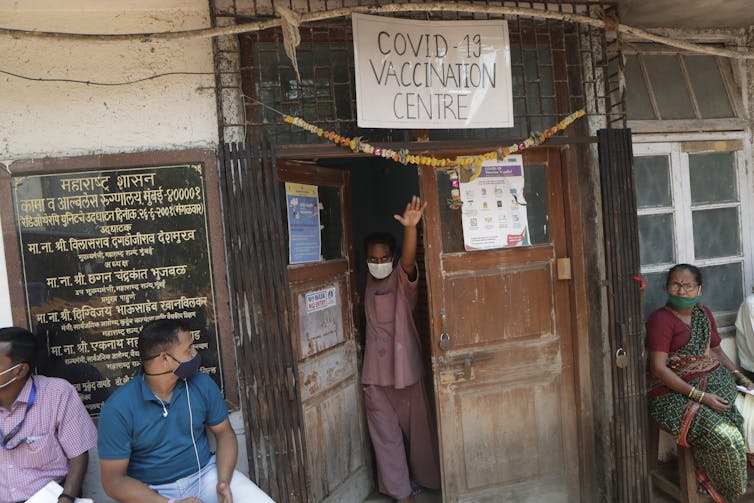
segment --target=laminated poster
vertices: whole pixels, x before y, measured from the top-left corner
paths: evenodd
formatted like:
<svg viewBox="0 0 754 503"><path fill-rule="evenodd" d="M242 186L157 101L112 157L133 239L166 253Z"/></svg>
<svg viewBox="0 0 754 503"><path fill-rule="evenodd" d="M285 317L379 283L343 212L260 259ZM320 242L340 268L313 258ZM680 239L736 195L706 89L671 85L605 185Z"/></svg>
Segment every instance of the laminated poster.
<svg viewBox="0 0 754 503"><path fill-rule="evenodd" d="M460 175L460 190L462 202L462 223L465 249L468 251L530 245L526 205L523 195L524 187L524 177L522 155L513 155L501 160L484 161L479 172L468 176Z"/></svg>
<svg viewBox="0 0 754 503"><path fill-rule="evenodd" d="M311 262L317 262L321 260L321 242L319 208L318 191L317 186L285 182L289 235L289 264L297 264Z"/></svg>

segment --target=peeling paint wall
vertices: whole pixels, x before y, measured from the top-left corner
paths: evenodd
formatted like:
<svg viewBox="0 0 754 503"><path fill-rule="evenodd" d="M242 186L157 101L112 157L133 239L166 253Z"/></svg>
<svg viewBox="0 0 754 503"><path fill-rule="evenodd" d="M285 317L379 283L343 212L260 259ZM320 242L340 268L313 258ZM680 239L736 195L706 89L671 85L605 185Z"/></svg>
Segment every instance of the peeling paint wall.
<svg viewBox="0 0 754 503"><path fill-rule="evenodd" d="M81 42L4 38L0 40L0 69L33 78L66 79L112 83L146 78L159 73L178 72L203 72L207 75L173 75L124 86L99 86L68 82L41 82L0 74L0 163L14 159L214 146L218 142L211 39L162 42ZM21 29L69 32L116 33L163 31L208 27L210 23L207 1L201 0L185 1L165 9L162 2L130 2L131 10L99 10L101 1L76 2L76 7L63 11L56 2L49 1L49 8L40 7L44 2L32 2L33 9L20 2L0 2L0 26Z"/></svg>

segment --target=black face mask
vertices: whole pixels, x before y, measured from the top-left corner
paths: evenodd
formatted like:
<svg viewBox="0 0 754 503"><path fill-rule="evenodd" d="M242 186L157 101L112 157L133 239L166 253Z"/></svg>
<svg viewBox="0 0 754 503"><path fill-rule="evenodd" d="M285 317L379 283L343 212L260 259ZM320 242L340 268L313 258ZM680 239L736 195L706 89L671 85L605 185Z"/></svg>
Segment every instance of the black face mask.
<svg viewBox="0 0 754 503"><path fill-rule="evenodd" d="M180 364L173 371L168 371L157 373L147 373L145 370L144 374L150 376L157 376L172 373L181 379L187 379L195 374L199 369L201 365L201 355L197 352L194 356L188 360L184 361L179 360L169 353L166 354Z"/></svg>

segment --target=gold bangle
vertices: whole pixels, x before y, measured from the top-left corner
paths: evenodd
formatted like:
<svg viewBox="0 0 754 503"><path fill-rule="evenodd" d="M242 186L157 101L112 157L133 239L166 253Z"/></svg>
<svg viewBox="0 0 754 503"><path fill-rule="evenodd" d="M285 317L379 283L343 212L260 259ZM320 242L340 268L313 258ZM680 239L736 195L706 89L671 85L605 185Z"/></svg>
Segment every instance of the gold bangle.
<svg viewBox="0 0 754 503"><path fill-rule="evenodd" d="M688 395L687 394L688 398L692 398L692 396L696 390L696 387L694 386L693 385Z"/></svg>
<svg viewBox="0 0 754 503"><path fill-rule="evenodd" d="M705 393L706 392L702 391L700 396L698 402L699 403L701 404L705 395Z"/></svg>

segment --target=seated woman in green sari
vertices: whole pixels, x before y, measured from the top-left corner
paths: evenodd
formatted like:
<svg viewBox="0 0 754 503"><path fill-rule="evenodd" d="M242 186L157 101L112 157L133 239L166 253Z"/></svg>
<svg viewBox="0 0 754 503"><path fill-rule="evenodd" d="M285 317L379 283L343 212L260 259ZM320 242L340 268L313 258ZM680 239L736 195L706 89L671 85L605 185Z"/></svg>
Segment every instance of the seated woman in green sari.
<svg viewBox="0 0 754 503"><path fill-rule="evenodd" d="M704 486L716 503L731 503L747 490L747 455L742 430L743 419L735 405L737 382L751 389L754 385L734 365L720 347L720 338L711 312L698 301L702 290L702 277L698 267L686 264L678 264L669 270L666 286L668 294L668 303L653 313L647 321L647 341L650 371L648 386L649 411L660 427L673 435L679 444L692 449L697 480Z"/></svg>

